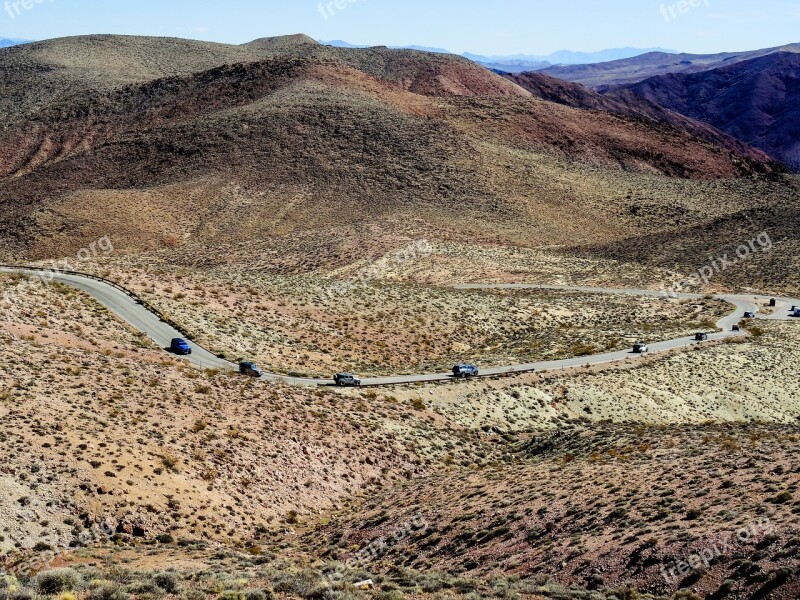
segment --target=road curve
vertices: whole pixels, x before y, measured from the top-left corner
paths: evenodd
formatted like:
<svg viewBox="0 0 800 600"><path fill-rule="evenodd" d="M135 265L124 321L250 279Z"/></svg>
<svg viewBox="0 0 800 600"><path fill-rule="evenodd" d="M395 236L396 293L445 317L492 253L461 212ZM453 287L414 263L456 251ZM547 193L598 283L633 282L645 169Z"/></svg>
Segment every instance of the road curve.
<svg viewBox="0 0 800 600"><path fill-rule="evenodd" d="M29 267L0 266L0 273L13 274L65 284L85 292L120 318L147 336L161 347L167 349L173 338L186 337L173 325L164 321L154 310L131 292L114 283L81 273L42 270ZM723 331L709 335L709 342L749 335L745 332L735 332L731 329L742 320L745 312L755 312L760 319L777 320L792 320L791 306L800 306L800 300L780 298L774 312L769 315L760 315L758 303L767 303L771 297L750 295L719 295L714 297L734 305L735 311L718 322L717 327ZM570 359L481 369L481 376L492 376L535 371L557 370L590 365L594 366L641 358L629 351L620 351ZM664 292L649 290L536 285L532 284L465 284L452 287L461 290L524 289L553 290L667 298ZM193 342L189 341L193 351L191 356L181 357L199 368L229 370L238 370L238 365L217 356ZM453 378L451 373L394 376L363 379L364 386L387 386L423 382L447 381ZM265 374L264 380L302 386L331 385L331 380L291 377L275 374ZM649 354L654 355L697 344L693 336L651 344ZM704 296L694 294L677 294L680 299L699 299Z"/></svg>

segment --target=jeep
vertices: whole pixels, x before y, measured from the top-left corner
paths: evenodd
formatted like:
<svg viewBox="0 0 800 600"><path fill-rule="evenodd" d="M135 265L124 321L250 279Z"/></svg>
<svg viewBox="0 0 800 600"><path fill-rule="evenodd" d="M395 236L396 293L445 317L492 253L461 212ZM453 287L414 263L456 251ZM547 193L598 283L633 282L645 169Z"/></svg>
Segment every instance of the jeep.
<svg viewBox="0 0 800 600"><path fill-rule="evenodd" d="M461 364L453 367L453 376L462 378L471 377L475 377L479 375L479 369L475 365L467 364Z"/></svg>
<svg viewBox="0 0 800 600"><path fill-rule="evenodd" d="M709 335L706 333L697 333L695 336L695 341L706 341L709 339Z"/></svg>
<svg viewBox="0 0 800 600"><path fill-rule="evenodd" d="M361 386L362 381L354 375L350 373L339 373L334 376L335 385L340 386L345 386L352 387Z"/></svg>

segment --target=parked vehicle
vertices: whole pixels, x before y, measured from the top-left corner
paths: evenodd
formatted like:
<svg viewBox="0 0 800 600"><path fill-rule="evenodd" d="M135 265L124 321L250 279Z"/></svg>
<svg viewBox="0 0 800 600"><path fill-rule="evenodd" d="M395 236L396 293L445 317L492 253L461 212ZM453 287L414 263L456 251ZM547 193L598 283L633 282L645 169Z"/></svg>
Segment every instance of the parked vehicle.
<svg viewBox="0 0 800 600"><path fill-rule="evenodd" d="M753 312L745 312L744 314L744 318L747 319L754 319L756 318L756 314Z"/></svg>
<svg viewBox="0 0 800 600"><path fill-rule="evenodd" d="M649 347L643 342L638 342L634 345L633 349L633 353L639 354L643 354L649 352Z"/></svg>
<svg viewBox="0 0 800 600"><path fill-rule="evenodd" d="M453 373L454 377L466 378L467 377L475 377L479 375L479 369L475 365L467 364L461 364L453 367Z"/></svg>
<svg viewBox="0 0 800 600"><path fill-rule="evenodd" d="M242 362L239 366L239 370L240 374L250 377L259 378L263 377L263 373L253 362Z"/></svg>
<svg viewBox="0 0 800 600"><path fill-rule="evenodd" d="M186 340L180 338L172 339L170 346L170 351L178 355L191 355L192 351L191 347Z"/></svg>
<svg viewBox="0 0 800 600"><path fill-rule="evenodd" d="M339 373L334 376L335 385L345 387L353 387L360 386L362 383L361 379L350 373Z"/></svg>
<svg viewBox="0 0 800 600"><path fill-rule="evenodd" d="M697 333L695 336L695 341L706 341L709 339L709 335L706 333Z"/></svg>

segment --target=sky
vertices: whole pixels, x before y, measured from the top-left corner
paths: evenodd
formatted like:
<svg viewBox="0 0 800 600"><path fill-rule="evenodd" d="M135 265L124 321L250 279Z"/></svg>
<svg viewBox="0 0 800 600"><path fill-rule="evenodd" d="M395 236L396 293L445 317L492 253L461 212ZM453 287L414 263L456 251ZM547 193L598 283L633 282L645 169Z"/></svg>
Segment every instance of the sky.
<svg viewBox="0 0 800 600"><path fill-rule="evenodd" d="M0 37L35 40L83 34L106 33L181 37L239 44L261 37L303 32L318 40L341 40L368 45L419 45L487 55L535 54L544 55L560 50L589 51L625 47L647 48L659 47L697 53L758 49L800 41L800 0L377 0L175 0L0 0Z"/></svg>

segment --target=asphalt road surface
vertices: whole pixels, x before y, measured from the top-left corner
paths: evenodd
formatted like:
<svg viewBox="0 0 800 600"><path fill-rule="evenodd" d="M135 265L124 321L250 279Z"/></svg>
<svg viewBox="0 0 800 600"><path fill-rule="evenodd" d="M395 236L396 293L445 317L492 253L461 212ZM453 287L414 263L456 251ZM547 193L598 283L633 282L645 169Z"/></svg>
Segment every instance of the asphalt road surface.
<svg viewBox="0 0 800 600"><path fill-rule="evenodd" d="M165 322L129 292L116 285L80 274L42 271L30 268L0 267L0 272L38 278L45 272L48 279L74 287L88 294L116 315L150 338L167 352L173 338L185 337L171 325ZM745 312L755 312L758 319L777 320L793 320L791 306L800 306L800 300L780 298L773 314L761 315L758 303L767 303L771 297L739 295L720 295L715 297L733 305L735 310L716 324L721 332L709 334L709 342L748 335L747 331L733 332L733 327L743 319ZM642 356L629 351L620 351L570 359L481 369L481 376L493 376L524 372L566 369L576 367L603 365L622 361L641 360ZM651 290L532 285L528 284L469 284L452 287L463 290L526 289L556 290L639 296L666 297L665 293ZM200 368L230 370L238 371L238 365L217 356L188 339L193 354L181 358ZM387 386L411 383L445 381L453 378L452 373L393 376L363 379L363 386ZM698 344L693 336L648 345L650 356ZM332 385L332 380L288 377L276 374L264 374L264 380L304 386ZM701 299L702 295L690 294L677 294L680 299Z"/></svg>

